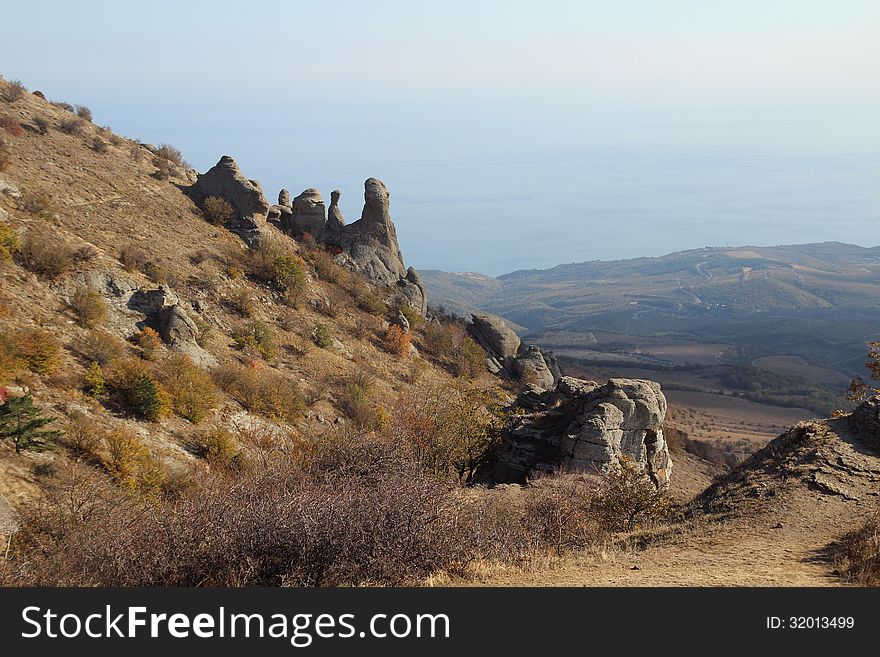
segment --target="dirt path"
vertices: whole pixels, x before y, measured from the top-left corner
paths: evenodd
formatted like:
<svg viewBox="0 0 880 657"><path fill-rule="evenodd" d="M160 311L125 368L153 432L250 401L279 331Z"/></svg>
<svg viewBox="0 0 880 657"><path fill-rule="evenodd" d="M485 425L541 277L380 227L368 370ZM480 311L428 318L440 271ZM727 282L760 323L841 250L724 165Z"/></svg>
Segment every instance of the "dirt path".
<svg viewBox="0 0 880 657"><path fill-rule="evenodd" d="M723 521L708 516L673 528L666 536L655 537L645 549L611 550L607 554L573 556L526 571L492 573L479 584L510 586L845 586L828 555L828 547L846 532L861 525L868 514L880 506L880 454L860 444L833 422L825 423L804 423L801 432L792 431L787 443L777 441L716 491L715 499L736 509L738 515Z"/></svg>

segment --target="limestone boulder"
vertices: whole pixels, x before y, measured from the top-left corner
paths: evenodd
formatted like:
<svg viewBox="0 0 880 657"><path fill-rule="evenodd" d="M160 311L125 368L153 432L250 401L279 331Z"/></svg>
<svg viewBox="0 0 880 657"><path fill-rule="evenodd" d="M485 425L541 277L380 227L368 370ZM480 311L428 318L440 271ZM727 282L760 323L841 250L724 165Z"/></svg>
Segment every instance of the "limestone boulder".
<svg viewBox="0 0 880 657"><path fill-rule="evenodd" d="M484 313L474 313L472 317L472 322L469 327L471 334L487 353L487 358L490 370L497 367L512 372L513 361L519 352L521 344L520 338L500 317Z"/></svg>
<svg viewBox="0 0 880 657"><path fill-rule="evenodd" d="M227 227L241 237L250 245L256 244L265 232L269 205L258 182L247 178L242 172L232 157L223 155L217 164L205 173L198 176L194 184L189 187L189 194L197 204L201 205L205 198L212 196L223 198L233 207L233 214L227 222Z"/></svg>
<svg viewBox="0 0 880 657"><path fill-rule="evenodd" d="M326 221L326 213L324 201L317 189L311 188L305 190L293 200L293 206L289 224L284 228L296 237L309 232L314 238L320 234Z"/></svg>
<svg viewBox="0 0 880 657"><path fill-rule="evenodd" d="M605 385L564 376L553 389L541 391L537 386L527 386L514 405L511 423L503 433L499 448L478 475L478 479L490 484L521 483L538 474L561 471L594 473L614 467L624 458L632 459L658 487L667 485L672 472L672 463L663 433L667 403L658 383L649 380L611 379Z"/></svg>

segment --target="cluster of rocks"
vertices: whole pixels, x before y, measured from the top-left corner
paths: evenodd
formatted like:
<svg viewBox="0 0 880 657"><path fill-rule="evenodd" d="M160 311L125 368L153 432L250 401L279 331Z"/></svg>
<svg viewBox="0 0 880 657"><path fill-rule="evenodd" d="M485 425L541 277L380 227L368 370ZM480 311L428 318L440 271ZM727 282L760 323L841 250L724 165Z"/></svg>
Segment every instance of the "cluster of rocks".
<svg viewBox="0 0 880 657"><path fill-rule="evenodd" d="M880 448L880 396L875 396L861 403L853 412L850 419L856 431L862 436L863 440L876 448Z"/></svg>
<svg viewBox="0 0 880 657"><path fill-rule="evenodd" d="M472 336L483 348L487 355L487 366L490 372L499 376L517 379L544 389L552 388L561 378L561 370L555 357L549 352L545 352L535 345L525 345L514 331L499 317L483 313L472 314L472 322L469 326Z"/></svg>
<svg viewBox="0 0 880 657"><path fill-rule="evenodd" d="M231 156L223 156L217 164L204 174L189 188L190 194L198 205L211 195L225 199L234 210L227 227L238 234L250 245L256 244L271 224L298 239L310 234L317 242L338 248L340 262L377 285L394 287L423 317L427 312L427 297L423 283L415 269L405 267L390 212L390 195L384 183L376 178L365 180L365 203L360 219L346 225L339 206L340 191L333 190L329 211L319 191L313 188L307 189L292 199L288 189L280 190L277 204L269 206L258 182L246 179Z"/></svg>
<svg viewBox="0 0 880 657"><path fill-rule="evenodd" d="M658 487L667 485L671 476L672 464L662 428L666 413L666 400L657 383L649 380L611 379L605 385L564 376L552 390L541 390L536 387L528 387L521 393L514 406L511 423L505 430L499 447L479 473L477 479L489 484L523 483L537 474L563 471L593 473L613 467L626 457L641 467Z"/></svg>

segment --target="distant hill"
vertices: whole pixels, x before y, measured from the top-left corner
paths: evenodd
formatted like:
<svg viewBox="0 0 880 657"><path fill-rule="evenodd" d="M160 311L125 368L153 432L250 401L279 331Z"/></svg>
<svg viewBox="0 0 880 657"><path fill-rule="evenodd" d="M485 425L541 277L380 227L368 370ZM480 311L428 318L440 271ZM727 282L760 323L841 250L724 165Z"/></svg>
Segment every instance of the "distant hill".
<svg viewBox="0 0 880 657"><path fill-rule="evenodd" d="M847 379L862 372L866 341L880 337L880 247L868 248L835 242L768 247L708 248L678 252L659 257L566 264L543 270L520 270L494 278L471 273L464 274L424 271L423 277L433 303L466 312L474 307L495 313L519 325L528 339L556 350L560 356L601 363L654 368L725 363L754 366L785 376L801 377L838 393Z"/></svg>

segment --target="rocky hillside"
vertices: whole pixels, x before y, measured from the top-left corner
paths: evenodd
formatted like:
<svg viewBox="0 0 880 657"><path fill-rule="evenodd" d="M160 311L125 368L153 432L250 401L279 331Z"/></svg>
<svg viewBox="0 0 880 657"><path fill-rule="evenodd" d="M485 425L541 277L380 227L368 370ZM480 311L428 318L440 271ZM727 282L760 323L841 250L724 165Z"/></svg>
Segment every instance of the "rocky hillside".
<svg viewBox="0 0 880 657"><path fill-rule="evenodd" d="M276 434L308 436L332 426L377 427L387 422L403 392L415 388L455 387L482 392L498 382L485 372L478 348L457 325L425 320L427 300L416 270L405 267L392 220L390 191L375 177L366 181L364 210L359 220L347 224L339 213L335 191L328 211L318 191L310 189L293 198L283 189L276 204L268 203L258 182L249 180L228 155L202 175L190 168L173 147L142 144L91 123L88 110L49 100L0 79L0 277L0 383L9 397L29 393L45 415L56 418L53 427L88 426L110 434L121 430L173 474L213 451L239 448L216 446L218 431L248 432L254 442L271 441ZM1 449L0 491L13 502L31 496L38 487L32 464L54 457L25 451L19 458ZM72 445L69 430L64 445L102 463L111 458L105 445Z"/></svg>

